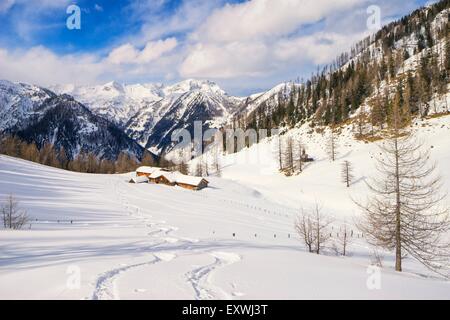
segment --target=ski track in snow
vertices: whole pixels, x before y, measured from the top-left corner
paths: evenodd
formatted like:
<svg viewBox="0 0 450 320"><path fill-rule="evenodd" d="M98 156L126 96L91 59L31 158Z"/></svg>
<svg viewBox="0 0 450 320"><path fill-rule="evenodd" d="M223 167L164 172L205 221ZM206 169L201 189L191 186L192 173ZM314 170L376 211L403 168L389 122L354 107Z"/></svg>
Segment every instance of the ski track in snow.
<svg viewBox="0 0 450 320"><path fill-rule="evenodd" d="M92 296L92 300L120 300L119 290L118 292L116 281L121 274L132 269L145 266L151 265L163 261L155 255L155 258L150 261L122 267L111 270L104 273L99 276L96 283L94 292Z"/></svg>
<svg viewBox="0 0 450 320"><path fill-rule="evenodd" d="M187 280L194 290L196 300L226 299L230 300L235 296L239 296L244 294L227 293L225 290L211 283L211 277L216 270L240 261L241 257L238 254L229 252L198 252L198 254L207 254L211 256L216 260L212 263L195 269L185 274ZM123 264L119 267L105 272L98 276L92 296L92 300L116 300L120 299L120 293L117 287L117 281L123 273L137 268L154 265L160 262L169 262L176 258L178 254L157 252L152 254L153 259L145 262L128 265ZM153 238L163 240L159 243L152 243L147 248L154 248L166 244L172 244L180 241L190 243L199 241L197 239L179 238L171 236L171 233L179 229L173 226L168 226L165 221L150 221L150 215L143 215L140 206L130 205L126 197L125 193L119 191L119 183L113 183L114 189L120 200L125 210L124 213L142 220L145 226L150 229L156 229L149 232L147 235ZM142 293L146 289L139 289Z"/></svg>
<svg viewBox="0 0 450 320"><path fill-rule="evenodd" d="M120 294L117 287L117 281L120 275L128 271L141 267L148 266L161 262L168 262L176 258L177 254L167 253L153 253L153 259L145 262L131 265L126 265L122 264L122 266L105 272L99 275L96 281L95 288L92 296L92 300L120 300ZM154 223L149 220L150 215L141 215L140 212L142 212L140 206L129 205L129 201L125 198L125 194L119 191L118 187L118 183L112 184L116 193L119 197L123 206L126 211L125 213L131 216L141 219L146 227L152 228L156 225L159 229L150 232L148 235L156 238L160 234L167 237L172 232L178 230L178 228L170 226L163 226L167 222L161 221ZM175 243L179 239L166 237L161 239L163 243L151 243L147 249L159 246L165 243Z"/></svg>
<svg viewBox="0 0 450 320"><path fill-rule="evenodd" d="M198 300L209 300L222 299L231 300L233 297L220 287L216 286L211 283L211 278L215 270L237 262L241 260L241 258L238 254L227 252L214 252L209 254L216 260L211 264L195 269L186 274L187 281L191 283L195 293L195 298Z"/></svg>

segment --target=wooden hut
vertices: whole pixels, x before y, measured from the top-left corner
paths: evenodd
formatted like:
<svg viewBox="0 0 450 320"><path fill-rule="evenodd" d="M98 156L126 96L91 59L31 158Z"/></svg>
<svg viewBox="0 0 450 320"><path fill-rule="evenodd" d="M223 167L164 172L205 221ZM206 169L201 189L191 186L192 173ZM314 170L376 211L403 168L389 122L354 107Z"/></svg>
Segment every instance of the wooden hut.
<svg viewBox="0 0 450 320"><path fill-rule="evenodd" d="M201 177L196 177L179 174L176 177L176 185L177 185L186 189L193 190L200 190L205 188L208 187L209 182L205 179Z"/></svg>
<svg viewBox="0 0 450 320"><path fill-rule="evenodd" d="M143 175L139 176L138 175L131 177L131 178L129 182L130 183L148 183L148 181L149 181L147 176Z"/></svg>
<svg viewBox="0 0 450 320"><path fill-rule="evenodd" d="M172 186L176 185L186 189L193 190L200 190L208 187L209 182L205 179L201 177L196 177L184 175L177 171L173 172L169 172L165 170L158 170L147 176L150 183L158 184L162 184Z"/></svg>
<svg viewBox="0 0 450 320"><path fill-rule="evenodd" d="M146 177L150 176L153 172L157 171L158 168L151 167L147 166L142 166L136 169L136 176L146 176Z"/></svg>
<svg viewBox="0 0 450 320"><path fill-rule="evenodd" d="M169 172L160 170L162 171L156 171L152 173L149 177L149 182L157 184L163 184L173 186L177 183L174 177L174 173Z"/></svg>

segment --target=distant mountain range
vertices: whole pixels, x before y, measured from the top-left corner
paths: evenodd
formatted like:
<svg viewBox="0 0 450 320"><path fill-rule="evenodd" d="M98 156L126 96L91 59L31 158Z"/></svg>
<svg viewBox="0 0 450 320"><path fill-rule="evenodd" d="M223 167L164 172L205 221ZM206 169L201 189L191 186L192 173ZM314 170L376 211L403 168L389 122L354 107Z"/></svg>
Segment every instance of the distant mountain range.
<svg viewBox="0 0 450 320"><path fill-rule="evenodd" d="M204 122L204 128L219 127L226 123L239 106L242 99L227 95L218 85L211 81L191 80L186 80L168 87L161 84L145 84L125 85L115 82L111 82L104 85L92 86L79 86L69 85L52 87L51 89L60 94L68 94L84 104L95 114L104 117L118 126L131 138L135 140L142 146L158 153L171 146L171 135L174 130L182 128L193 131L193 121L198 120Z"/></svg>
<svg viewBox="0 0 450 320"><path fill-rule="evenodd" d="M193 133L194 121L203 121L203 129L218 128L237 122L243 128L256 127L268 129L273 126L292 127L314 118L319 125L348 120L362 105L368 109L379 97L389 102L401 86L410 96L410 108L430 108L429 103L433 99L435 106L437 97L433 88L439 86L441 91L448 87L449 49L449 0L445 0L433 5L419 9L403 19L388 25L374 35L358 43L351 53L341 55L332 67L301 84L289 82L280 84L268 91L246 97L234 97L229 95L215 83L207 80L186 80L173 85L153 84L140 84L126 85L116 82L93 86L57 85L47 89L25 84L0 81L0 132L16 134L23 138L41 145L47 141L64 147L72 158L82 150L92 152L101 158L114 159L122 150L141 158L145 148L157 154L172 149L171 133L183 127ZM412 80L402 84L406 72ZM388 110L389 103L380 108Z"/></svg>
<svg viewBox="0 0 450 320"><path fill-rule="evenodd" d="M188 129L193 135L194 121L202 121L204 130L211 128L220 128L229 122L235 114L252 102L258 104L265 100L277 103L278 92L285 90L287 85L280 85L266 93L245 98L230 96L215 83L207 80L194 80L190 79L170 86L159 84L142 84L126 85L115 82L110 82L103 85L91 86L59 85L53 86L48 89L21 83L13 83L4 80L0 82L0 132L13 133L30 141L35 141L39 146L47 141L53 143L58 147L63 146L72 158L82 150L92 152L102 158L114 158L123 150L140 158L144 148L157 153L170 150L173 145L171 135L177 129Z"/></svg>
<svg viewBox="0 0 450 320"><path fill-rule="evenodd" d="M116 159L120 152L126 152L140 159L145 149L128 136L115 124L93 113L85 106L68 95L58 95L49 90L32 85L0 81L0 132L7 134L14 134L28 142L34 142L41 148L46 142L50 142L58 149L63 147L71 160L82 151L92 153L101 159Z"/></svg>

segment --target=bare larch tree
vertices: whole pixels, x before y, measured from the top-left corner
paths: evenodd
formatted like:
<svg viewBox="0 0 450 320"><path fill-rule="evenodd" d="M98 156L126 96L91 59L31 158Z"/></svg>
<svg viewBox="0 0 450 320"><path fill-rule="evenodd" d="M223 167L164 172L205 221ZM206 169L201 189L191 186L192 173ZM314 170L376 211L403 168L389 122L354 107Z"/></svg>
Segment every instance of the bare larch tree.
<svg viewBox="0 0 450 320"><path fill-rule="evenodd" d="M196 164L195 166L194 175L198 177L202 177L203 176L204 168L203 163L201 159L198 159Z"/></svg>
<svg viewBox="0 0 450 320"><path fill-rule="evenodd" d="M337 136L334 130L334 128L331 128L330 132L326 146L328 155L329 155L330 160L335 161L338 155L338 147L339 149L338 143Z"/></svg>
<svg viewBox="0 0 450 320"><path fill-rule="evenodd" d="M351 244L352 240L352 232L350 228L347 223L343 222L345 223L340 227L338 232L336 236L337 240L337 244L338 248L337 251L345 257L348 253L348 246Z"/></svg>
<svg viewBox="0 0 450 320"><path fill-rule="evenodd" d="M285 163L284 169L287 175L292 175L294 171L294 145L292 137L288 137L286 140L286 144L285 148L283 152L284 163Z"/></svg>
<svg viewBox="0 0 450 320"><path fill-rule="evenodd" d="M304 163L306 155L306 151L300 139L298 142L298 156L297 161L298 165L298 169L300 173L303 171Z"/></svg>
<svg viewBox="0 0 450 320"><path fill-rule="evenodd" d="M303 212L297 217L295 224L295 228L308 250L311 254L313 251L313 247L316 242L315 239L315 234L313 230L313 222L312 218L307 215Z"/></svg>
<svg viewBox="0 0 450 320"><path fill-rule="evenodd" d="M331 237L331 234L329 230L329 226L331 225L332 221L331 219L323 214L320 206L317 203L312 211L308 213L302 210L302 212L297 218L295 224L295 228L297 232L302 239L309 251L315 253L319 255L322 250Z"/></svg>
<svg viewBox="0 0 450 320"><path fill-rule="evenodd" d="M342 182L346 184L347 188L349 188L354 178L353 173L353 166L351 162L346 160L342 164L341 172Z"/></svg>
<svg viewBox="0 0 450 320"><path fill-rule="evenodd" d="M278 156L279 170L280 172L283 171L283 160L282 143L282 139L280 135L278 135Z"/></svg>
<svg viewBox="0 0 450 320"><path fill-rule="evenodd" d="M220 153L221 155L222 150L220 145L215 145L212 150L212 161L213 161L212 165L214 169L215 173L217 177L221 177L222 173L220 158Z"/></svg>
<svg viewBox="0 0 450 320"><path fill-rule="evenodd" d="M401 120L396 111L394 128L391 132L389 137L380 147L382 152L377 159L377 170L379 174L379 178L371 180L368 185L373 194L366 204L359 204L363 212L363 216L358 226L371 244L395 251L395 271L402 271L402 259L404 259L404 253L408 253L427 267L442 274L439 270L448 270L449 258L449 243L444 240L450 226L449 213L443 202L445 195L440 192L441 182L435 172L436 166L430 162L430 154L415 137L408 132L399 129Z"/></svg>
<svg viewBox="0 0 450 320"><path fill-rule="evenodd" d="M1 207L2 218L3 222L4 228L11 229L20 229L27 223L29 219L26 211L19 207L19 203L11 193L4 201L4 203Z"/></svg>

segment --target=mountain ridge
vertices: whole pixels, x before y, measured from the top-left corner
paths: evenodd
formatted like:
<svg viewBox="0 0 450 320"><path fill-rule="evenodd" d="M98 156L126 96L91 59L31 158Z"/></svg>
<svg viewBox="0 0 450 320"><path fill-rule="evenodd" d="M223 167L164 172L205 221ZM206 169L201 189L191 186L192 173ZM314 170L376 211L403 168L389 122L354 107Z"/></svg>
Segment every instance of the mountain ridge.
<svg viewBox="0 0 450 320"><path fill-rule="evenodd" d="M74 159L81 152L87 152L92 153L100 159L116 160L121 152L125 152L138 159L142 158L145 150L129 137L119 128L107 120L94 114L85 106L68 95L58 95L47 89L36 86L20 83L14 83L2 80L0 84L0 132L6 134L15 135L27 142L34 142L40 149L46 143L51 143L58 149L64 149L69 159Z"/></svg>

